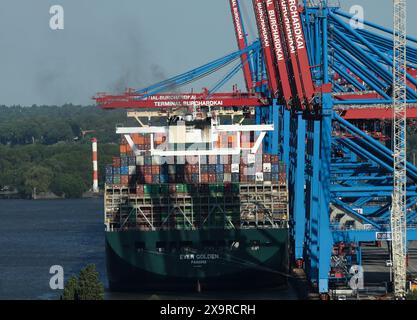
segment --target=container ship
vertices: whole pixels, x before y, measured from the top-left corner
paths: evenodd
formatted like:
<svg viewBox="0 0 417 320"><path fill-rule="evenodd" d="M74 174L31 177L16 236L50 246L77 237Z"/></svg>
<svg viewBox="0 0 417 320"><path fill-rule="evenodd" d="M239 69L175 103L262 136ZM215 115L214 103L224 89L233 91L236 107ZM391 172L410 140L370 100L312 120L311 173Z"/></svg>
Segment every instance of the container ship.
<svg viewBox="0 0 417 320"><path fill-rule="evenodd" d="M138 125L134 127L119 127L116 132L121 135L120 156L113 158L113 164L106 166L105 203L105 226L106 258L109 286L112 291L187 290L234 289L238 288L275 287L286 283L289 249L288 236L288 198L285 168L276 154L263 153L263 138L273 129L273 125L244 124L246 115L236 122L237 111L228 114L209 110L205 112L165 114L158 112L129 112L128 116L137 120Z"/></svg>

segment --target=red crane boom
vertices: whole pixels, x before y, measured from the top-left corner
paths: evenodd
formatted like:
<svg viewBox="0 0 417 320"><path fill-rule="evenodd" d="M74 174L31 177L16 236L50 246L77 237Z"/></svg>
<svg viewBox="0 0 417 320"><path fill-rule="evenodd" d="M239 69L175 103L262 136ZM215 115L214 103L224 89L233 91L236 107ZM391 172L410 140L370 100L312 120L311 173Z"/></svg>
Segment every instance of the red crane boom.
<svg viewBox="0 0 417 320"><path fill-rule="evenodd" d="M276 66L279 78L279 85L281 92L281 102L288 106L288 102L291 101L292 97L291 88L288 73L286 59L287 54L284 50L283 38L282 36L280 23L276 5L273 0L267 0L266 3L266 7L268 14L269 23L271 34L271 38L274 45L273 49L275 54L275 58Z"/></svg>
<svg viewBox="0 0 417 320"><path fill-rule="evenodd" d="M244 50L247 46L247 39L244 30L243 22L239 5L238 0L230 0L230 4L233 20L237 42L239 50ZM241 61L243 66L243 70L244 76L247 92L253 92L253 82L251 68L249 61L249 57L248 53L241 54Z"/></svg>
<svg viewBox="0 0 417 320"><path fill-rule="evenodd" d="M261 40L264 56L266 66L266 70L268 79L269 89L271 93L274 98L278 97L279 92L278 81L278 76L274 65L275 65L273 49L271 45L271 41L269 25L265 4L263 0L253 0L253 4L259 33Z"/></svg>

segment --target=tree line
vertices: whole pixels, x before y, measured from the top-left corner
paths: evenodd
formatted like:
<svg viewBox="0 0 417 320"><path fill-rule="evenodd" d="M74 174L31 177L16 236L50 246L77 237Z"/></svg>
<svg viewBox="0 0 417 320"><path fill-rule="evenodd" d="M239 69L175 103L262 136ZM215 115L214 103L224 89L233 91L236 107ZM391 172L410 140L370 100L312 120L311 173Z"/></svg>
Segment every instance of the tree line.
<svg viewBox="0 0 417 320"><path fill-rule="evenodd" d="M20 196L26 198L31 198L34 193L50 192L68 198L77 198L91 188L92 182L91 144L90 139L95 136L99 142L98 148L99 160L99 181L104 182L104 168L106 164L111 163L111 157L118 154L118 137L115 133L115 124L126 122L126 114L122 111L112 111L102 110L94 105L85 107L71 105L59 106L38 106L26 107L16 106L12 107L0 106L0 190L17 190Z"/></svg>
<svg viewBox="0 0 417 320"><path fill-rule="evenodd" d="M16 106L10 107L4 106L0 106L0 144L7 145L13 145L41 144L50 145L62 142L68 142L79 141L92 136L96 137L103 143L115 142L117 139L115 132L115 127L116 123L122 123L126 121L126 113L121 110L103 110L96 106L81 106L69 104L62 106L35 106L28 107Z"/></svg>

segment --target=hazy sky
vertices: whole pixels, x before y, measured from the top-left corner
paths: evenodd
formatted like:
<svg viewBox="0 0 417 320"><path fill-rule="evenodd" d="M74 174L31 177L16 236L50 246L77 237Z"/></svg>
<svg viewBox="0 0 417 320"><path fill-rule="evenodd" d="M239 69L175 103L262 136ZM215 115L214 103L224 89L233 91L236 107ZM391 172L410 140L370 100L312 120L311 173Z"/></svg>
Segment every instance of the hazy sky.
<svg viewBox="0 0 417 320"><path fill-rule="evenodd" d="M95 93L101 91L114 91L129 87L139 88L198 66L236 50L236 46L232 22L227 0L28 0L0 0L0 104L12 105L17 104L27 105L38 104L62 104L69 102L80 104L88 104ZM392 0L340 0L343 7L347 9L352 5L359 4L365 8L365 18L374 22L391 27L392 23ZM53 5L62 5L65 11L65 30L52 31L49 27L49 8ZM409 34L417 36L417 19L412 19L409 13ZM409 1L408 13L417 12L417 1ZM251 11L251 0L240 0L245 2L247 11ZM247 30L254 31L256 26L252 25Z"/></svg>

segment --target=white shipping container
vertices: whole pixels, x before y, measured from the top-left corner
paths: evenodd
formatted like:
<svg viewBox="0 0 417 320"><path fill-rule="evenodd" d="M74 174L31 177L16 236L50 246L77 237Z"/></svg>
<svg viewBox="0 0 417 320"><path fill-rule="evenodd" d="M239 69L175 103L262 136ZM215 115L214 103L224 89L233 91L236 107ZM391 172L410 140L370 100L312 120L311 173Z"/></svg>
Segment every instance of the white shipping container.
<svg viewBox="0 0 417 320"><path fill-rule="evenodd" d="M271 171L271 163L264 163L263 166L263 172L266 173L270 173Z"/></svg>
<svg viewBox="0 0 417 320"><path fill-rule="evenodd" d="M222 164L229 164L229 156L227 155L223 155L222 158Z"/></svg>
<svg viewBox="0 0 417 320"><path fill-rule="evenodd" d="M159 156L152 156L152 165L159 165L161 164L161 160Z"/></svg>
<svg viewBox="0 0 417 320"><path fill-rule="evenodd" d="M138 165L143 166L144 164L144 156L136 156L136 165Z"/></svg>
<svg viewBox="0 0 417 320"><path fill-rule="evenodd" d="M238 163L238 165L241 161L241 156L239 155L232 155L232 163Z"/></svg>
<svg viewBox="0 0 417 320"><path fill-rule="evenodd" d="M263 172L257 172L256 174L256 178L255 178L257 182L262 182L264 179Z"/></svg>
<svg viewBox="0 0 417 320"><path fill-rule="evenodd" d="M130 166L129 165L128 170L129 175L135 175L136 173L136 166Z"/></svg>
<svg viewBox="0 0 417 320"><path fill-rule="evenodd" d="M231 182L231 173L224 173L224 182Z"/></svg>
<svg viewBox="0 0 417 320"><path fill-rule="evenodd" d="M240 170L239 165L238 163L235 163L231 165L231 172L234 173L239 173Z"/></svg>
<svg viewBox="0 0 417 320"><path fill-rule="evenodd" d="M248 154L248 164L252 164L255 163L255 154Z"/></svg>

